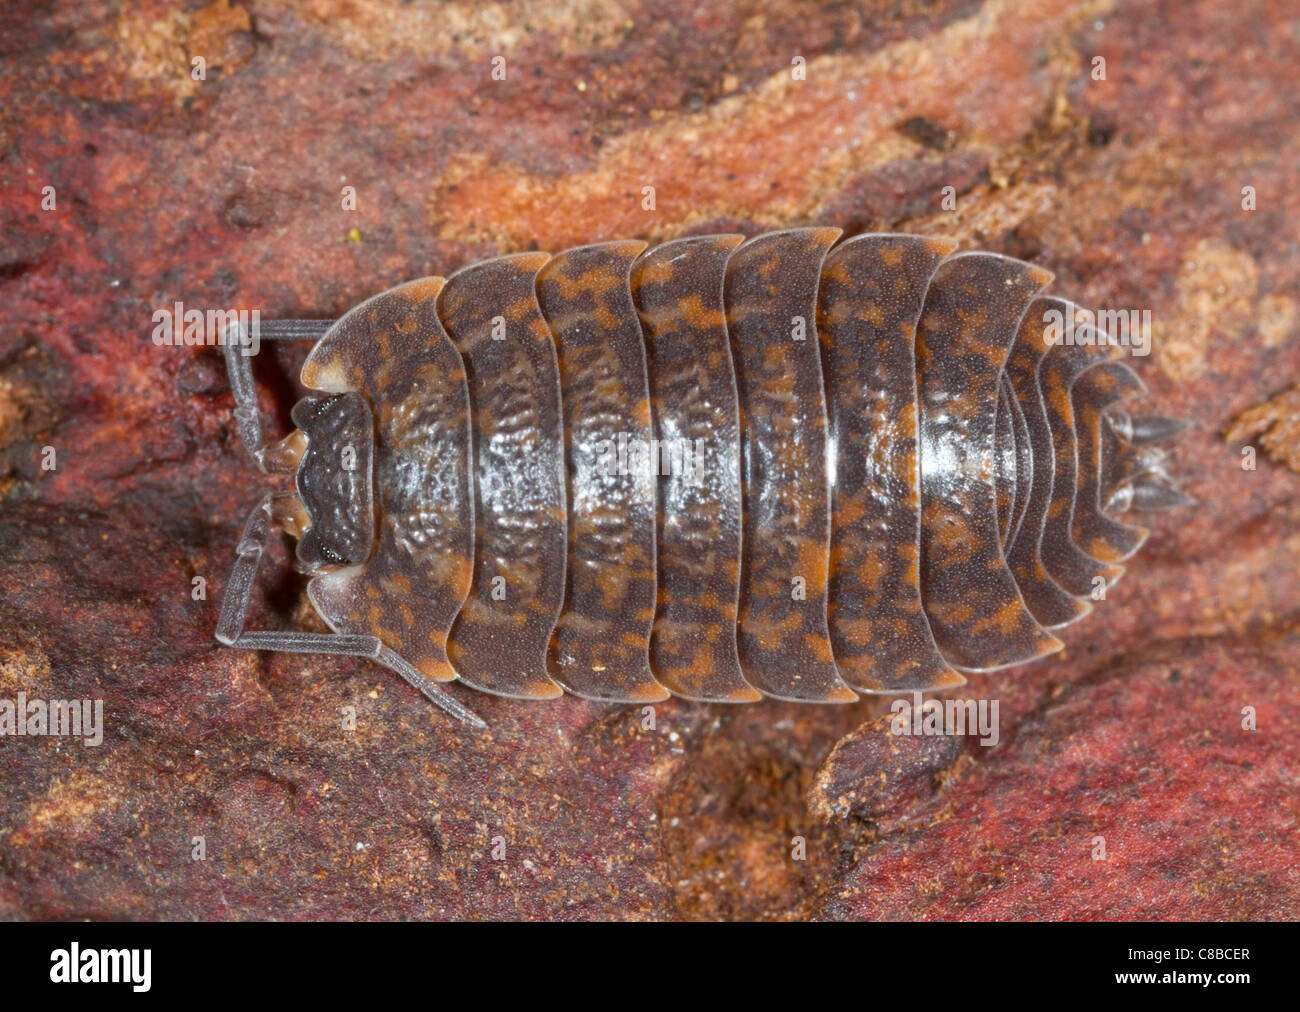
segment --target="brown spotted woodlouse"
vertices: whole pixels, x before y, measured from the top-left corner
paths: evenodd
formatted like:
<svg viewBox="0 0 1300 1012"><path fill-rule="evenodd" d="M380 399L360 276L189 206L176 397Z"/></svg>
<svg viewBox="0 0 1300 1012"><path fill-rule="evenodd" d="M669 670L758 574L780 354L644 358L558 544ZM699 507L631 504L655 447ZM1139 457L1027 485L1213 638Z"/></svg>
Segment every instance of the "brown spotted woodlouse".
<svg viewBox="0 0 1300 1012"><path fill-rule="evenodd" d="M1190 502L1169 483L1158 442L1178 432L1181 422L1122 411L1120 399L1144 389L1116 343L1084 321L1067 342L1047 322L1081 318L1075 305L1040 294L1051 274L1002 254L956 253L953 241L902 234L865 234L837 243L837 228L800 228L757 236L696 236L654 246L630 240L487 260L450 276L412 281L369 299L338 320L266 323L261 336L317 339L300 377L313 394L293 407L294 432L266 446L245 343L226 342L240 436L266 473L295 474L295 488L267 495L249 517L224 600L216 639L234 647L371 656L460 718L479 721L438 685L453 680L502 696L544 700L568 691L590 699L637 703L678 695L692 700L846 702L866 694L938 689L962 684L962 674L1032 661L1062 648L1052 630L1083 617L1147 534L1123 514ZM333 633L243 631L254 574L272 528L298 536L297 563L310 574L309 599Z"/></svg>

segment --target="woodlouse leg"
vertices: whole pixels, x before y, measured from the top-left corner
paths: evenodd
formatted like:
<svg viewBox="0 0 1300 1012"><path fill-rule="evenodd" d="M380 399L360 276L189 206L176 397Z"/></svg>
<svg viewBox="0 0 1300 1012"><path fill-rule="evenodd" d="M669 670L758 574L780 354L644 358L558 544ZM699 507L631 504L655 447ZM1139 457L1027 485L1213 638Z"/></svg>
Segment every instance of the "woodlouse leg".
<svg viewBox="0 0 1300 1012"><path fill-rule="evenodd" d="M256 388L253 378L250 359L256 346L247 334L239 332L237 340L227 331L222 347L235 406L234 414L243 444L263 472L270 473L282 470L277 464L276 451L281 448L279 444L271 448L266 445ZM257 339L317 340L333 322L327 320L282 320L259 323Z"/></svg>
<svg viewBox="0 0 1300 1012"><path fill-rule="evenodd" d="M442 690L374 636L294 631L245 631L244 627L254 581L271 532L272 495L268 494L259 502L250 515L236 550L237 557L226 586L216 637L223 645L247 649L367 657L400 675L432 702L463 722L480 727L487 726L476 714Z"/></svg>
<svg viewBox="0 0 1300 1012"><path fill-rule="evenodd" d="M260 338L274 340L319 340L333 325L335 321L327 319L285 319L261 322L259 332Z"/></svg>
<svg viewBox="0 0 1300 1012"><path fill-rule="evenodd" d="M247 341L247 336L240 333L239 339L233 339L229 330L222 346L229 380L235 405L234 414L243 445L264 473L270 473L265 459L266 445L256 387L253 378L250 360L251 354L245 354L252 347Z"/></svg>

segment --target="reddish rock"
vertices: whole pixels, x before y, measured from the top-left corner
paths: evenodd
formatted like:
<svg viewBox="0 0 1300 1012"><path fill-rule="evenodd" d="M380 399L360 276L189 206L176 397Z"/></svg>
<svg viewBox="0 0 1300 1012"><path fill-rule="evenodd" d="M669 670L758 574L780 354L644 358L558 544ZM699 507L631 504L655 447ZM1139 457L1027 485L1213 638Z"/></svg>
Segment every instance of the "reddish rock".
<svg viewBox="0 0 1300 1012"><path fill-rule="evenodd" d="M1295 917L1295 638L1300 605L1300 476L1264 455L1246 472L1228 425L1299 379L1300 35L1287 0L1160 5L1072 0L777 5L554 3L502 18L494 5L252 2L18 3L0 23L0 678L0 697L103 698L107 728L98 749L54 738L0 738L0 917ZM906 758L860 731L823 764L843 735L880 717L884 701L845 707L659 705L653 732L638 712L569 699L533 705L473 696L491 729L467 734L384 671L358 661L230 652L210 640L242 518L264 485L239 448L220 360L212 350L154 346L151 312L174 303L326 318L393 284L495 253L628 236L651 238L807 222L939 233L1038 262L1057 273L1056 290L1087 306L1151 308L1154 353L1140 365L1153 409L1194 420L1174 459L1199 507L1156 520L1152 537L1095 616L1065 632L1066 653L1043 664L972 677L962 695L1000 700L1000 746ZM300 581L280 565L262 578L255 622L271 629L313 624ZM257 365L265 413L284 428L303 349L276 348ZM1241 707L1256 707L1259 730L1241 731ZM1271 431L1287 432L1295 408L1282 406ZM958 211L941 210L940 188L952 185ZM356 187L357 211L342 210L342 187ZM1093 837L1106 837L1107 860L1092 860Z"/></svg>
<svg viewBox="0 0 1300 1012"><path fill-rule="evenodd" d="M964 752L962 737L955 734L911 734L930 701L918 708L909 703L897 713L887 714L841 738L818 771L807 798L810 813L826 821L853 819L873 833L882 828L893 829L942 788Z"/></svg>
<svg viewBox="0 0 1300 1012"><path fill-rule="evenodd" d="M884 833L829 885L816 906L819 917L883 919L1293 919L1300 876L1289 857L1300 847L1300 828L1291 780L1300 760L1300 689L1277 678L1300 663L1300 645L1292 641L1249 645L1202 644L1190 654L1181 640L1153 646L1092 676L1075 681L1017 722L1013 738L949 783L925 818Z"/></svg>
<svg viewBox="0 0 1300 1012"><path fill-rule="evenodd" d="M1242 469L1251 469L1258 466L1258 449L1262 448L1273 460L1300 473L1300 385L1296 385L1241 413L1224 432L1224 439L1231 444L1239 445L1243 452Z"/></svg>

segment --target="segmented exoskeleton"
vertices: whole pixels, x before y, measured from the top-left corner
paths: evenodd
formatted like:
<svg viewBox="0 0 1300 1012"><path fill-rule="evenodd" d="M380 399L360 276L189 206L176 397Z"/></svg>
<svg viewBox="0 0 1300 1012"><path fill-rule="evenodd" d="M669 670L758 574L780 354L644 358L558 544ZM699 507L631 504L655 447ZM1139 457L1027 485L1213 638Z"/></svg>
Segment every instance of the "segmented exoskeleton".
<svg viewBox="0 0 1300 1012"><path fill-rule="evenodd" d="M653 247L633 240L490 259L450 276L412 281L369 299L338 320L265 323L260 336L318 338L300 374L316 393L293 407L294 432L265 446L248 360L238 341L225 347L242 438L265 472L296 474L295 489L266 496L247 522L216 637L232 646L372 656L462 719L478 720L437 685L456 679L485 692L531 700L572 693L604 701L692 700L846 702L866 694L960 686L962 674L1032 661L1062 648L1051 631L1085 616L1147 534L1123 514L1189 502L1169 482L1157 443L1182 427L1162 416L1130 417L1117 403L1144 388L1116 344L1084 322L1073 304L1039 294L1052 278L1045 270L998 254L959 253L949 240L898 234L864 234L837 244L839 229L805 228L759 235L690 237ZM333 634L243 631L254 573L273 525L294 534L311 601ZM1053 340L1052 317L1080 321L1069 342Z"/></svg>

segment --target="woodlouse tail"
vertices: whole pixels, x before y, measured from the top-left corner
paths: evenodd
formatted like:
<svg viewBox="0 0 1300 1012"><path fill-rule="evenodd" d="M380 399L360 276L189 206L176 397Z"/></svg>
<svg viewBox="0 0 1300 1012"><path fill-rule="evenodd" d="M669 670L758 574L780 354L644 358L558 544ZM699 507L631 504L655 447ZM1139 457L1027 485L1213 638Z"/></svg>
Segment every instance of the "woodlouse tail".
<svg viewBox="0 0 1300 1012"><path fill-rule="evenodd" d="M1121 522L1107 513L1108 496L1102 485L1104 444L1102 428L1110 424L1107 410L1127 397L1145 392L1145 385L1125 363L1106 362L1083 374L1075 384L1071 394L1078 426L1079 487L1075 500L1072 524L1072 537L1081 549L1100 561L1116 563L1131 557L1145 541L1149 532L1145 527ZM1166 438L1176 434L1182 427L1168 426Z"/></svg>

